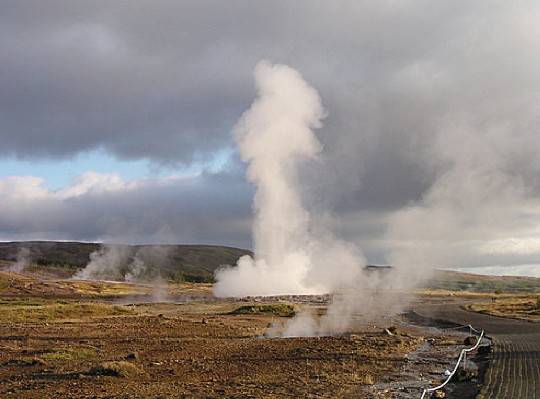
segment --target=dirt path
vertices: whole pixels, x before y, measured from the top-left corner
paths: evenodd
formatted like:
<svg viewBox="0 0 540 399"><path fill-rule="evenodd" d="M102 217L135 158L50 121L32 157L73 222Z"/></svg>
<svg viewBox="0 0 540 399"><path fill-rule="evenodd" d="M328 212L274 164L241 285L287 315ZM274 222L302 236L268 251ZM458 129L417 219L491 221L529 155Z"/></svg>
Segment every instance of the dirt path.
<svg viewBox="0 0 540 399"><path fill-rule="evenodd" d="M449 321L460 324L470 324L477 328L485 330L487 335L493 338L494 348L491 365L487 373L484 386L479 399L540 399L540 324L485 315L462 310L458 304L443 304L441 305L419 305L413 311L424 317Z"/></svg>

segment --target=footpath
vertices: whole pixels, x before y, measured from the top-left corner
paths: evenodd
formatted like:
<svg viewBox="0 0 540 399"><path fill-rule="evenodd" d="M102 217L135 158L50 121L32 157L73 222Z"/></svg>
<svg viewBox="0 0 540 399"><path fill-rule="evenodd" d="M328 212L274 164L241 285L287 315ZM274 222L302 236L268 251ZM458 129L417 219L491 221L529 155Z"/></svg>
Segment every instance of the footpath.
<svg viewBox="0 0 540 399"><path fill-rule="evenodd" d="M458 304L440 304L438 305L418 305L412 310L422 317L464 325L472 325L476 328L484 330L486 335L492 338L493 346L492 361L487 373L479 399L540 399L540 324L480 314L463 310Z"/></svg>

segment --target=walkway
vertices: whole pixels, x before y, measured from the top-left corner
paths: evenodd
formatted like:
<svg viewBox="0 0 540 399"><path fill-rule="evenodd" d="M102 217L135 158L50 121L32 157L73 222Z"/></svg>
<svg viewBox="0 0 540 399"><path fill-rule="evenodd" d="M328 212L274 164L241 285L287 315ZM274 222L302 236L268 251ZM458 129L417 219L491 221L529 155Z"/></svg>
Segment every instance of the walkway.
<svg viewBox="0 0 540 399"><path fill-rule="evenodd" d="M415 312L424 317L448 321L459 324L470 324L479 329L484 329L487 335L493 338L494 348L491 365L486 376L480 399L540 399L540 324L485 315L463 310L456 304L444 304L442 305L419 305L414 308Z"/></svg>

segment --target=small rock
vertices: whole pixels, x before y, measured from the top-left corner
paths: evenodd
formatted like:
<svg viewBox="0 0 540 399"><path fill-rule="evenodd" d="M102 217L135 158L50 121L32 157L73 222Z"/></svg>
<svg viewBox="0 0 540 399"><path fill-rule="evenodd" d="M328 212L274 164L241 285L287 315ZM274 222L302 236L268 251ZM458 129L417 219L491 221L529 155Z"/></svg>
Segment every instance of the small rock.
<svg viewBox="0 0 540 399"><path fill-rule="evenodd" d="M436 390L438 391L434 391L431 396L432 399L442 399L446 397L446 394L441 390Z"/></svg>

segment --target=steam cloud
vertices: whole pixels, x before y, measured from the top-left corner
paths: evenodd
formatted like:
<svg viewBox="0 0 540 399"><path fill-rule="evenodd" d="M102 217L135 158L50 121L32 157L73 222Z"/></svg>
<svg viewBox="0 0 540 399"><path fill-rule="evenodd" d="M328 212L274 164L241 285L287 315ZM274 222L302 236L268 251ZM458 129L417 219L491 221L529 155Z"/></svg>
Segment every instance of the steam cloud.
<svg viewBox="0 0 540 399"><path fill-rule="evenodd" d="M72 279L91 280L114 280L121 279L127 282L133 282L153 280L156 282L159 280L159 265L164 263L167 257L169 251L168 247L158 246L143 246L134 251L134 249L126 245L103 245L100 249L95 251L90 254L90 261L86 267L74 275Z"/></svg>
<svg viewBox="0 0 540 399"><path fill-rule="evenodd" d="M262 61L258 64L255 71L255 78L258 96L249 110L245 112L235 129L234 133L242 159L249 164L246 177L258 187L254 200L254 219L253 232L255 257L245 256L240 259L236 267L220 269L216 273L217 282L214 291L216 296L242 297L252 295L301 294L326 293L355 286L360 277L365 261L361 251L352 244L337 239L328 231L318 231L310 224L310 213L302 203L300 192L301 183L298 174L298 168L307 162L317 160L323 148L312 130L321 127L325 113L317 91L308 84L297 71L287 66Z"/></svg>
<svg viewBox="0 0 540 399"><path fill-rule="evenodd" d="M28 266L30 262L30 252L29 248L23 247L21 247L18 252L16 258L16 263L7 268L7 270L13 272L18 273L22 273Z"/></svg>
<svg viewBox="0 0 540 399"><path fill-rule="evenodd" d="M513 172L513 159L518 151L525 154L523 142L531 148L535 148L534 142L524 135L514 142L509 142L507 133L497 126L476 125L469 120L461 121L455 116L449 128L443 121L431 140L426 140L426 155L437 172L433 181L421 200L396 212L390 217L386 239L395 249L389 256L390 263L407 272L403 277L410 279L412 283L428 277L434 268L454 268L472 261L490 263L492 256L508 253L514 258L528 255L528 246L534 246L536 242L528 237L536 237L538 230L537 222L531 216L537 207L535 200L528 197L530 184L525 174ZM520 243L521 248L511 247L514 242Z"/></svg>

